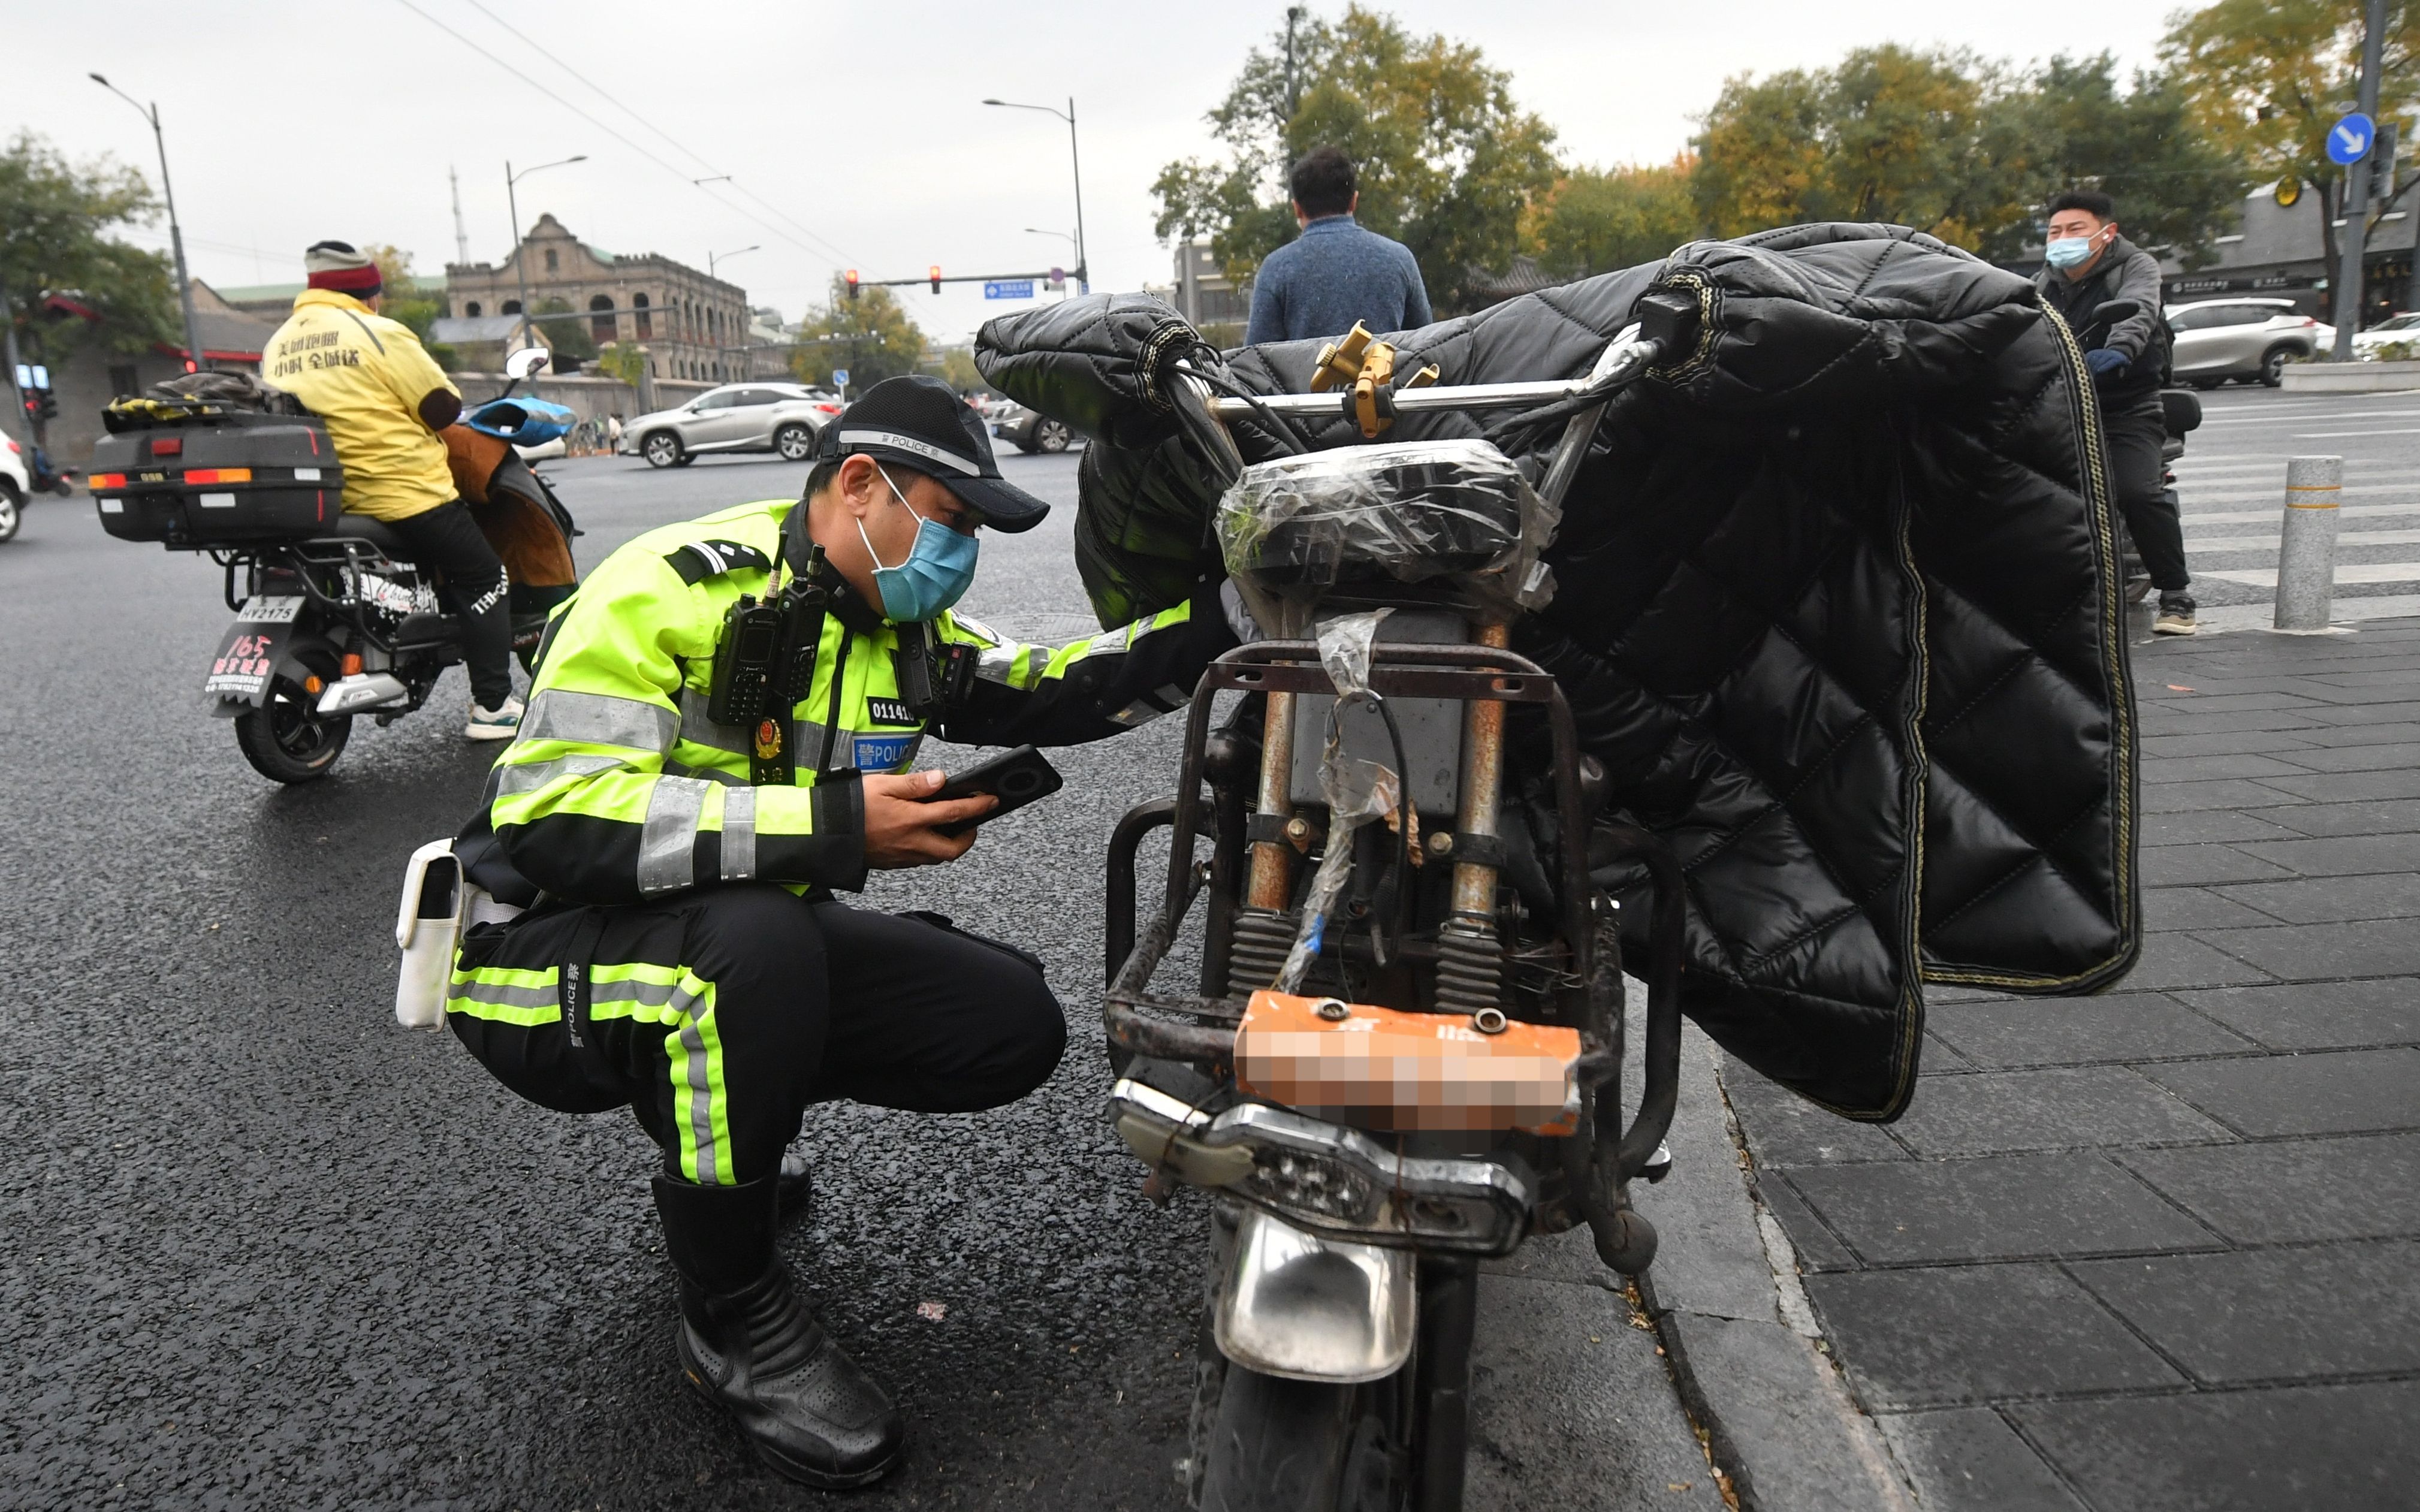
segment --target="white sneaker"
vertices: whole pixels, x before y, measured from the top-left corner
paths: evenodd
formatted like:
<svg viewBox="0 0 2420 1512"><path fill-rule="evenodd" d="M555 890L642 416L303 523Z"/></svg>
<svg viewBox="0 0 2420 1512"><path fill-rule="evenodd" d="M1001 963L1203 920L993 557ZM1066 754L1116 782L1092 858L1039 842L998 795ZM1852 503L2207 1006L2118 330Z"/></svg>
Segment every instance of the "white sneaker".
<svg viewBox="0 0 2420 1512"><path fill-rule="evenodd" d="M524 708L522 701L509 697L501 708L491 710L473 701L465 733L473 741L508 740L516 734Z"/></svg>

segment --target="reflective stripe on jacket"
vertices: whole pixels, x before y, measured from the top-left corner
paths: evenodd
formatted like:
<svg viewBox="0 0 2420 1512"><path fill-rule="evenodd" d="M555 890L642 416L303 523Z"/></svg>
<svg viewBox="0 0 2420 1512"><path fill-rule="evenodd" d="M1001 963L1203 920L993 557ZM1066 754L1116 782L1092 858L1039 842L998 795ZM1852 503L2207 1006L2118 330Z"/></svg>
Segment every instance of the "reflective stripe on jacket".
<svg viewBox="0 0 2420 1512"><path fill-rule="evenodd" d="M737 542L768 563L781 555L781 529L794 501L754 502L644 534L611 555L557 613L518 734L489 775L485 820L515 870L544 892L569 903L628 903L713 882L754 879L855 890L865 876L861 800L854 773L906 771L927 728L903 707L894 656L901 640L892 625L852 630L838 612L827 613L812 688L793 711L794 785L755 787L750 781L751 730L707 719L711 668L726 609L742 594L763 596L769 574L765 565L739 565L689 582L667 558L693 542ZM977 649L976 681L935 733L952 743L1066 745L1105 737L1186 704L1203 664L1234 640L1215 610L1195 621L1186 604L1061 648L1022 645L953 613L935 622L942 639Z"/></svg>

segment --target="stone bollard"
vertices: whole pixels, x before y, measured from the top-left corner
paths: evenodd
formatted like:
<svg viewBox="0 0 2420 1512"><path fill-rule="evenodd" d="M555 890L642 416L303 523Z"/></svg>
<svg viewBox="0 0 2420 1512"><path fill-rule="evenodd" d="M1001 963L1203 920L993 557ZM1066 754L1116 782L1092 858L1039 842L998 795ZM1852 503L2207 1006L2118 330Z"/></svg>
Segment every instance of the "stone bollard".
<svg viewBox="0 0 2420 1512"><path fill-rule="evenodd" d="M2288 462L2273 627L2282 631L2315 631L2328 629L2333 593L2334 553L2337 535L2342 472L2341 456L2296 456Z"/></svg>

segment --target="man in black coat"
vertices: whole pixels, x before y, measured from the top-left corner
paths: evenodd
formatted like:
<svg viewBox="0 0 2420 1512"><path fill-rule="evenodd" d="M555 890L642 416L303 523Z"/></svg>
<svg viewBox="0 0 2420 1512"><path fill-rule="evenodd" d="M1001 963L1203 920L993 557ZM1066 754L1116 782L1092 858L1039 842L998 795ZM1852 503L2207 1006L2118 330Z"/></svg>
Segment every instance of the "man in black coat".
<svg viewBox="0 0 2420 1512"><path fill-rule="evenodd" d="M2051 199L2045 266L2034 280L2046 304L2058 311L2082 340L2101 401L2109 477L2115 499L2160 597L2155 633L2191 636L2196 628L2178 512L2164 485L2164 420L2159 392L2168 369L2170 335L2161 306L2161 276L2155 260L2119 236L2112 198L2097 192L2070 190ZM2131 303L2135 311L2115 321L2098 318L2101 306L2112 302Z"/></svg>

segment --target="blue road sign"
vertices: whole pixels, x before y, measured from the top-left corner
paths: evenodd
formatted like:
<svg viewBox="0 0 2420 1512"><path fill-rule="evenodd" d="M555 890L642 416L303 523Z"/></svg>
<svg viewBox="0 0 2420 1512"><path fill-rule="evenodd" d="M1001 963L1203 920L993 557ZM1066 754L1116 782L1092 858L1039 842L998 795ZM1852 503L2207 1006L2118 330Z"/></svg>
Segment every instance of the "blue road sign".
<svg viewBox="0 0 2420 1512"><path fill-rule="evenodd" d="M850 379L849 370L845 368L834 368L830 377L836 387L845 387Z"/></svg>
<svg viewBox="0 0 2420 1512"><path fill-rule="evenodd" d="M2375 141L2376 128L2372 119L2363 113L2353 112L2340 118L2330 130L2327 141L2327 153L2332 162L2348 166L2368 155Z"/></svg>
<svg viewBox="0 0 2420 1512"><path fill-rule="evenodd" d="M987 300L1022 300L1034 298L1034 282L1031 279L986 281L984 285L984 297Z"/></svg>

